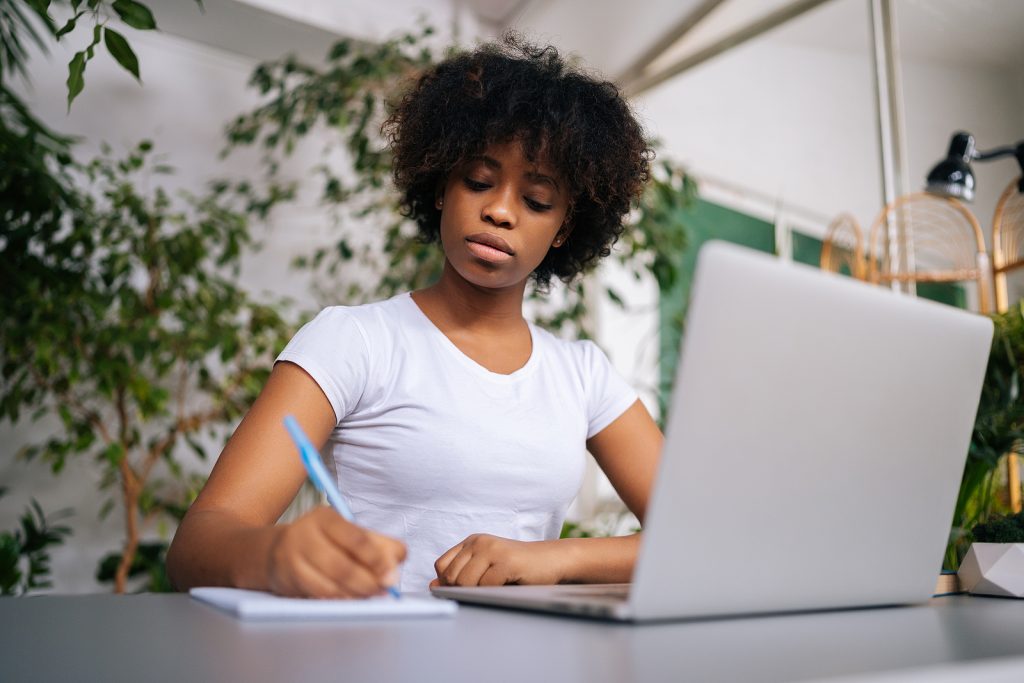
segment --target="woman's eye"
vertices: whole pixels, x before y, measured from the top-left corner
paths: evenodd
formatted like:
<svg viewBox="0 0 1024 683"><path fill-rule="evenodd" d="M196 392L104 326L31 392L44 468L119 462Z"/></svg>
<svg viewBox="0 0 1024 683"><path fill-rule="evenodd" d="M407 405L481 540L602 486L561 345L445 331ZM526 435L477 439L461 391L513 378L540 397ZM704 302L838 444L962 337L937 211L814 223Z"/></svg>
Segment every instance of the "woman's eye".
<svg viewBox="0 0 1024 683"><path fill-rule="evenodd" d="M472 178L465 178L464 183L469 190L476 191L482 191L487 189L491 186L487 183L471 179Z"/></svg>
<svg viewBox="0 0 1024 683"><path fill-rule="evenodd" d="M525 200L527 204L532 210L540 212L552 210L553 205L543 203L528 197L526 197Z"/></svg>

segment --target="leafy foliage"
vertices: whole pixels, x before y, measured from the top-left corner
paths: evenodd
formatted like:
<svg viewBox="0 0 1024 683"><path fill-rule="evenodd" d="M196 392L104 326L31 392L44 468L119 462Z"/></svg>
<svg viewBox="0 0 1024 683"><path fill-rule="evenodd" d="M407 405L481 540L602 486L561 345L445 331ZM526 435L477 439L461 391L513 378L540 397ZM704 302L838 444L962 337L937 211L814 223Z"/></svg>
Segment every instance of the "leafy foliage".
<svg viewBox="0 0 1024 683"><path fill-rule="evenodd" d="M415 227L399 215L397 196L390 184L391 156L379 132L389 98L395 95L402 81L433 62L432 52L420 43L434 32L428 27L419 32L375 45L344 39L332 46L324 66L305 64L292 56L259 65L251 76L250 85L269 98L262 106L237 118L228 128L228 153L236 147L257 145L264 150L264 164L269 178L275 182L281 161L292 154L298 144L313 131L327 132L322 162L308 170L319 179L320 199L338 227L365 223L372 219L384 222L383 250L377 240L363 238L355 228L340 229L337 243L317 249L310 257L300 257L295 265L320 271L327 278L320 293L354 303L390 296L406 289L425 286L439 275L442 263L439 252L417 241ZM367 270L376 276L371 286L364 285ZM357 269L343 267L351 262L359 265ZM341 165L329 160L341 157Z"/></svg>
<svg viewBox="0 0 1024 683"><path fill-rule="evenodd" d="M102 42L111 56L141 83L138 59L124 36L107 25L115 17L135 30L155 30L156 23L152 13L147 6L134 0L70 0L66 3L54 3L49 0L0 0L0 72L9 66L26 78L23 66L27 59L23 33L44 52L47 46L28 17L34 15L53 39L60 40L76 31L80 26L92 24L88 43L75 53L68 65L67 94L68 110L85 86L84 74L88 62L95 57L96 49ZM59 28L50 13L51 6L69 4L71 14ZM197 5L202 9L202 0L196 0Z"/></svg>
<svg viewBox="0 0 1024 683"><path fill-rule="evenodd" d="M952 530L944 567L957 568L972 540L971 529L984 522L992 515L1009 511L1008 501L1000 498L1000 465L1010 453L1012 458L1024 452L1024 397L1020 394L1024 375L1024 300L1005 313L993 315L994 335L966 465L955 510Z"/></svg>
<svg viewBox="0 0 1024 683"><path fill-rule="evenodd" d="M68 527L52 523L68 516L70 511L63 510L56 513L48 519L37 502L33 500L20 519L20 528L10 531L0 531L0 596L23 595L31 591L51 587L49 547L61 545L71 531ZM6 489L0 488L0 498L5 493Z"/></svg>
<svg viewBox="0 0 1024 683"><path fill-rule="evenodd" d="M169 543L162 541L140 543L128 570L128 578L132 579L144 576L145 580L140 590L148 592L173 592L174 588L167 576L165 560ZM99 583L113 583L116 579L117 571L123 560L123 554L114 552L103 557L98 566L95 578Z"/></svg>
<svg viewBox="0 0 1024 683"><path fill-rule="evenodd" d="M103 472L102 488L116 491L104 506L104 515L120 500L125 520L125 542L114 576L117 589L123 591L144 527L149 520L179 519L202 482L184 472L180 456L189 450L205 458L199 433L213 434L250 405L269 372L269 359L291 334L274 305L256 302L235 284L242 254L254 247L249 220L263 217L286 193L274 189L258 197L247 183L215 183L204 195L172 197L159 186L142 192L170 168L152 160L152 145L146 141L119 160L108 151L87 165L72 160L70 139L48 130L6 85L9 75L27 76L28 45L46 51L47 38L60 40L85 23L91 23L91 40L70 62L68 84L68 106L84 86L84 69L101 40L121 65L139 79L139 63L126 38L106 25L115 16L134 29L151 31L157 25L148 7L133 0L70 0L71 16L59 29L49 14L50 0L0 0L0 271L6 295L0 299L0 420L56 416L61 426L44 441L27 446L21 454L43 460L58 474L71 456L89 456Z"/></svg>
<svg viewBox="0 0 1024 683"><path fill-rule="evenodd" d="M691 206L697 197L697 186L695 180L681 169L665 160L653 168L652 176L638 208L632 230L625 232L618 258L624 264L639 263L653 275L661 292L669 292L679 278L678 262L687 245L685 226L682 221L682 213Z"/></svg>
<svg viewBox="0 0 1024 683"><path fill-rule="evenodd" d="M988 522L977 525L973 528L972 533L975 541L987 543L1024 543L1024 512L1009 516L998 516L991 518Z"/></svg>
<svg viewBox="0 0 1024 683"><path fill-rule="evenodd" d="M185 475L177 456L182 446L205 458L197 434L238 418L253 401L269 373L269 358L281 348L291 332L272 305L257 303L234 283L243 253L251 247L250 215L263 215L274 202L255 198L248 186L218 183L204 196L183 195L177 202L159 186L144 195L139 190L170 169L150 161L151 145L144 141L123 160L103 156L79 168L88 191L80 192L55 224L28 222L6 227L0 256L10 287L0 306L3 348L0 417L18 421L23 408L34 409L33 419L49 413L59 417L62 429L24 450L26 457L44 459L57 474L72 455L87 455L104 471L104 487L116 484L123 494L128 533L122 586L138 536L137 513L148 519L167 512L168 492L156 490L155 468L161 463L175 481Z"/></svg>

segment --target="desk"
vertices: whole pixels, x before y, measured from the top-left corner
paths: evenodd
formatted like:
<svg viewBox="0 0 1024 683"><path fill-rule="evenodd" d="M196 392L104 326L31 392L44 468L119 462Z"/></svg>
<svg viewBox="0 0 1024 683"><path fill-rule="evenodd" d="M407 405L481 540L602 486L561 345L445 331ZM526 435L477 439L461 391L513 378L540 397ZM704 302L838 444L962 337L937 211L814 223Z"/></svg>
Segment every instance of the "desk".
<svg viewBox="0 0 1024 683"><path fill-rule="evenodd" d="M412 621L269 623L244 623L182 595L47 596L0 600L0 678L6 681L160 681L225 683L263 681L429 681L487 683L500 681L597 683L603 681L789 681L1024 654L1024 601L960 596L936 599L922 606L632 626L464 606L455 618Z"/></svg>

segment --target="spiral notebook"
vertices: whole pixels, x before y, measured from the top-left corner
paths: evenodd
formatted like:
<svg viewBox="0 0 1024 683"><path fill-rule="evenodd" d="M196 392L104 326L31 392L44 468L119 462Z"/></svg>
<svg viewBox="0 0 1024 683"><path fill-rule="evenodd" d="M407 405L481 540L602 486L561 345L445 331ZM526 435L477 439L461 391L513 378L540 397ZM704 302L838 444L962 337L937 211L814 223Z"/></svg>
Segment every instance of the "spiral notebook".
<svg viewBox="0 0 1024 683"><path fill-rule="evenodd" d="M287 598L266 592L222 587L198 587L190 590L190 594L193 598L218 608L244 620L308 620L317 619L346 620L416 618L453 616L457 610L457 602L430 597L403 596L400 600L389 596L355 600Z"/></svg>

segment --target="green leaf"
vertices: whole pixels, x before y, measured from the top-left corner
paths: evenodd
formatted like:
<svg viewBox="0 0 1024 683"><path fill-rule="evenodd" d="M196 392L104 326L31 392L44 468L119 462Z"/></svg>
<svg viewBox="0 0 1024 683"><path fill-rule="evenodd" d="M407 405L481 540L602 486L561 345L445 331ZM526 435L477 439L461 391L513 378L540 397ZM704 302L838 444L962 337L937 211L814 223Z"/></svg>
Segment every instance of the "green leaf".
<svg viewBox="0 0 1024 683"><path fill-rule="evenodd" d="M133 28L141 30L149 30L156 29L156 24L152 13L146 6L132 0L115 0L112 5L113 9L125 23Z"/></svg>
<svg viewBox="0 0 1024 683"><path fill-rule="evenodd" d="M351 46L348 40L342 39L334 44L330 50L328 56L328 60L337 60L347 56L350 51Z"/></svg>
<svg viewBox="0 0 1024 683"><path fill-rule="evenodd" d="M84 80L83 76L85 67L85 53L80 51L76 53L72 60L69 63L69 76L67 80L68 94L68 111L70 111L71 105L74 100L84 87Z"/></svg>
<svg viewBox="0 0 1024 683"><path fill-rule="evenodd" d="M104 28L104 39L109 52L117 61L120 65L133 74L136 79L140 81L139 67L138 60L125 38L120 34L109 28Z"/></svg>
<svg viewBox="0 0 1024 683"><path fill-rule="evenodd" d="M80 12L73 17L55 34L55 38L59 39L66 34L72 32L76 28L76 24L77 20L81 16Z"/></svg>
<svg viewBox="0 0 1024 683"><path fill-rule="evenodd" d="M21 550L21 544L12 534L5 532L0 535L0 595L16 595L22 575L19 565Z"/></svg>
<svg viewBox="0 0 1024 683"><path fill-rule="evenodd" d="M617 305L621 308L625 308L625 302L617 292L611 288L606 288L606 292L609 298Z"/></svg>
<svg viewBox="0 0 1024 683"><path fill-rule="evenodd" d="M115 502L112 498L108 498L103 504L98 514L99 519L105 520L115 506Z"/></svg>
<svg viewBox="0 0 1024 683"><path fill-rule="evenodd" d="M124 456L124 449L120 443L112 443L102 452L102 457L108 461L111 465L115 467L119 465Z"/></svg>
<svg viewBox="0 0 1024 683"><path fill-rule="evenodd" d="M88 60L94 58L94 47L99 44L101 40L102 26L97 23L94 27L92 42L86 47L86 59Z"/></svg>

